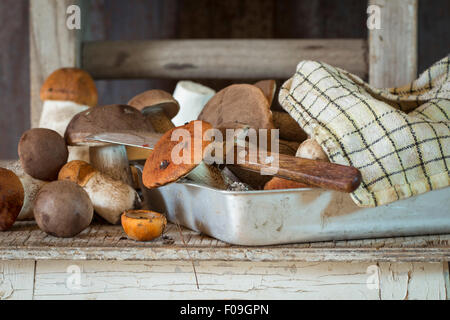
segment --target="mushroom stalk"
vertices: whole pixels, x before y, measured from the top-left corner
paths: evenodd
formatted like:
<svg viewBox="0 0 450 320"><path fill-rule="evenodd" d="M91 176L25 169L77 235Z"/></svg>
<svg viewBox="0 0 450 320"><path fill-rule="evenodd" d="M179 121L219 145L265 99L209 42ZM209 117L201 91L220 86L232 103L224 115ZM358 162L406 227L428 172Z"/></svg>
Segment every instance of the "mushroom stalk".
<svg viewBox="0 0 450 320"><path fill-rule="evenodd" d="M42 187L48 183L48 182L36 179L32 177L25 173L20 164L20 161L1 161L0 166L12 171L17 175L21 182L24 189L24 200L22 208L17 218L18 221L29 220L34 220L33 205L38 192Z"/></svg>
<svg viewBox="0 0 450 320"><path fill-rule="evenodd" d="M211 165L208 165L202 161L199 165L192 170L186 177L187 179L213 187L218 189L225 190L227 189L227 185L222 174L219 169Z"/></svg>
<svg viewBox="0 0 450 320"><path fill-rule="evenodd" d="M119 180L131 186L133 185L133 181L126 150L125 146L121 145L107 145L105 146L93 146L89 148L90 162L94 168L116 180Z"/></svg>
<svg viewBox="0 0 450 320"><path fill-rule="evenodd" d="M63 137L67 126L73 117L75 115L90 108L88 106L79 104L72 101L52 100L44 100L43 107L39 125L40 128L45 128L53 130L57 132ZM89 148L86 146L76 146L78 147L69 146L69 156L68 161L77 160L81 160L89 162Z"/></svg>
<svg viewBox="0 0 450 320"><path fill-rule="evenodd" d="M214 96L215 92L214 90L200 84L194 82L188 81L179 81L177 84L173 95L180 105L180 110L178 114L171 120L176 126L180 126L190 121L195 120L203 109L207 102Z"/></svg>
<svg viewBox="0 0 450 320"><path fill-rule="evenodd" d="M95 212L112 224L118 224L120 221L120 217L123 212L140 206L141 202L139 195L131 186L102 173L98 171L89 164L83 161L73 161L66 164L60 171L58 180L71 180L81 186L88 194L92 202Z"/></svg>

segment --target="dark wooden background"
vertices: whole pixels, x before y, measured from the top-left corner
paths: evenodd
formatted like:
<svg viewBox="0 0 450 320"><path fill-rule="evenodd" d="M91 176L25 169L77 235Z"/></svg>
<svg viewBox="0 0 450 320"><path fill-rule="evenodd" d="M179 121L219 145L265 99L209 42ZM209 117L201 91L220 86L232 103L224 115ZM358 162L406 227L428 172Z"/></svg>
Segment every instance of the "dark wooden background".
<svg viewBox="0 0 450 320"><path fill-rule="evenodd" d="M128 40L184 38L367 38L366 13L367 0L179 0L92 0L89 4L87 19L89 27L85 32L87 40ZM17 143L23 131L29 128L29 83L28 0L0 0L0 159L17 158ZM423 70L432 63L450 53L450 0L420 0L419 5L419 71ZM158 88L173 91L176 81L156 80L127 80L97 81L101 104L124 103L135 94L150 88ZM230 82L205 80L199 81L216 89L224 87Z"/></svg>

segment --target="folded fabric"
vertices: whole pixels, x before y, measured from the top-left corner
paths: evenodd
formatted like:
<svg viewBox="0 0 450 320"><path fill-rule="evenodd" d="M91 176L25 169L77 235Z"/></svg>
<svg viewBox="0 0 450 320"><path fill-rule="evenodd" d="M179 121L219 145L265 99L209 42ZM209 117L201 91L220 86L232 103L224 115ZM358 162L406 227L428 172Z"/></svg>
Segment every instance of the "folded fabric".
<svg viewBox="0 0 450 320"><path fill-rule="evenodd" d="M295 75L283 84L279 96L280 104L299 124L306 132L320 144L332 162L357 167L362 173L362 182L359 188L350 195L358 206L377 206L424 193L428 191L449 186L450 148L450 55L435 64L409 85L400 88L382 89L373 88L358 77L343 70L320 62L306 61L299 63Z"/></svg>

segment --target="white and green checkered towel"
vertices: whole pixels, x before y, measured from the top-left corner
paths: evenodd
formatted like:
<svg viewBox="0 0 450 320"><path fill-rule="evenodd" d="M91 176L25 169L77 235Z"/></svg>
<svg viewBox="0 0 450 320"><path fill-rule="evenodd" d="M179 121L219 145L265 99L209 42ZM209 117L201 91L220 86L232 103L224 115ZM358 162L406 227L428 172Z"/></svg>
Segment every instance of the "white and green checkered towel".
<svg viewBox="0 0 450 320"><path fill-rule="evenodd" d="M320 144L327 154L331 162L354 166L360 170L363 178L361 185L351 196L358 206L378 206L436 189L449 187L450 147L450 57L446 57L435 64L409 85L400 88L384 89L373 88L356 76L345 71L320 62L306 61L299 63L295 75L283 84L280 92L279 100L283 108L295 119L306 132Z"/></svg>

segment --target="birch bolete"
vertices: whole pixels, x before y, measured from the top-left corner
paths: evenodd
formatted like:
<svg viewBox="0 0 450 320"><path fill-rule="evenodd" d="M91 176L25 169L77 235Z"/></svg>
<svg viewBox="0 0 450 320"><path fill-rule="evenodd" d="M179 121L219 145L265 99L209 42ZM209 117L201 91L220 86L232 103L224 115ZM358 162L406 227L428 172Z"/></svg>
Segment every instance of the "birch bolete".
<svg viewBox="0 0 450 320"><path fill-rule="evenodd" d="M89 135L112 131L113 132L132 130L137 131L148 131L153 132L153 129L144 116L136 109L127 105L108 105L95 107L77 114L73 118L66 129L65 138L68 145L83 146L89 146L90 162L97 170L110 176L114 179L122 181L130 185L133 185L129 163L125 146L85 140Z"/></svg>
<svg viewBox="0 0 450 320"><path fill-rule="evenodd" d="M92 202L95 212L111 224L118 224L122 213L127 210L134 209L140 205L140 199L138 194L130 185L126 184L119 180L115 180L92 167L89 163L77 160L68 163L60 170L58 180L69 180L76 183L84 189L87 193Z"/></svg>
<svg viewBox="0 0 450 320"><path fill-rule="evenodd" d="M40 120L39 127L53 130L64 136L65 131L68 124L74 115L97 105L98 99L98 95L94 80L86 71L76 68L61 68L50 74L42 86L40 92L40 97L43 102L43 106ZM88 147L69 147L69 161L77 159L89 161Z"/></svg>
<svg viewBox="0 0 450 320"><path fill-rule="evenodd" d="M207 154L206 150L212 141L205 139L205 132L214 128L208 123L197 120L171 130L165 133L155 146L152 152L146 161L143 172L143 182L144 186L150 189L159 187L171 183L175 182L185 177L190 180L220 189L225 190L227 186L219 169L209 164L205 163L204 159Z"/></svg>
<svg viewBox="0 0 450 320"><path fill-rule="evenodd" d="M121 220L122 226L125 232L130 239L137 241L150 241L162 235L163 232L167 224L167 220L165 216L159 213L153 211L147 210L129 210L122 213Z"/></svg>
<svg viewBox="0 0 450 320"><path fill-rule="evenodd" d="M20 180L13 172L9 170L4 168L0 168L0 231L5 231L12 227L18 216L21 210L24 200L24 189Z"/></svg>
<svg viewBox="0 0 450 320"><path fill-rule="evenodd" d="M155 89L146 91L132 98L127 104L141 111L151 124L155 131L159 133L164 133L175 127L171 120L179 111L179 104L173 97L171 94L162 90Z"/></svg>

